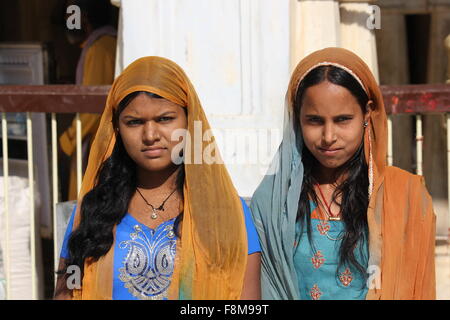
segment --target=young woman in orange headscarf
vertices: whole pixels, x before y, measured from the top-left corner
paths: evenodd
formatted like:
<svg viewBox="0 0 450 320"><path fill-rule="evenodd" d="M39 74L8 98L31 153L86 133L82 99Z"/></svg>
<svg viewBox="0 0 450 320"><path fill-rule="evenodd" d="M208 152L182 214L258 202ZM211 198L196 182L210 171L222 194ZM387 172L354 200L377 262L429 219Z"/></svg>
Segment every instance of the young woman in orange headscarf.
<svg viewBox="0 0 450 320"><path fill-rule="evenodd" d="M260 262L259 243L249 210L237 193L221 159L207 120L193 86L182 69L172 61L157 57L145 57L131 63L113 83L91 151L78 202L68 226L61 254L59 278L55 298L93 299L258 299L260 295L259 276ZM73 288L76 274L69 275L78 268L82 286ZM206 160L212 149L214 155Z"/></svg>
<svg viewBox="0 0 450 320"><path fill-rule="evenodd" d="M262 298L269 299L435 299L435 218L430 197L425 187L423 178L386 164L387 122L381 91L367 65L351 51L338 48L328 48L310 54L299 63L291 78L286 98L285 125L283 139L272 166L253 196L251 207L262 247Z"/></svg>

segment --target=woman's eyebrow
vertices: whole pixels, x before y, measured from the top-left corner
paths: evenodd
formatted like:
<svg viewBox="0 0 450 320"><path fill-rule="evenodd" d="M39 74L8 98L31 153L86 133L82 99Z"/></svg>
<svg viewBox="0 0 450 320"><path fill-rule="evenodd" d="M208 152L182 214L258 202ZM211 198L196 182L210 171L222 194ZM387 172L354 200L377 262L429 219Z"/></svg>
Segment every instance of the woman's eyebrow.
<svg viewBox="0 0 450 320"><path fill-rule="evenodd" d="M355 115L351 114L339 114L341 115L337 115L332 118L347 117L352 117Z"/></svg>
<svg viewBox="0 0 450 320"><path fill-rule="evenodd" d="M176 113L175 111L166 111L162 113L155 116L156 117L160 117L169 115L173 114L177 114ZM121 119L139 119L142 117L139 115L126 115Z"/></svg>
<svg viewBox="0 0 450 320"><path fill-rule="evenodd" d="M123 119L137 119L140 117L138 116L127 115L122 118Z"/></svg>
<svg viewBox="0 0 450 320"><path fill-rule="evenodd" d="M168 111L164 112L158 115L159 117L171 114L176 114L176 112L174 111Z"/></svg>
<svg viewBox="0 0 450 320"><path fill-rule="evenodd" d="M320 118L322 117L316 114L306 114L305 117L311 118L312 117L316 117Z"/></svg>

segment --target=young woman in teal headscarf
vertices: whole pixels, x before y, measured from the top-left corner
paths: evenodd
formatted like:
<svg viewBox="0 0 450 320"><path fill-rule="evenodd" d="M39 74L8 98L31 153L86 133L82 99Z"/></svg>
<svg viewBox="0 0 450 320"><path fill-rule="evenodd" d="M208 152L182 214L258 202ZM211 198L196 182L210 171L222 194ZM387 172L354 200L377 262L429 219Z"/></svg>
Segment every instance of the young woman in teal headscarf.
<svg viewBox="0 0 450 320"><path fill-rule="evenodd" d="M423 178L386 164L387 122L381 91L367 65L351 51L338 48L328 48L313 53L301 61L292 75L286 98L285 123L282 143L268 172L252 198L251 209L260 239L262 250L261 286L263 299L435 299L434 245L435 241L435 218L430 197L423 183Z"/></svg>

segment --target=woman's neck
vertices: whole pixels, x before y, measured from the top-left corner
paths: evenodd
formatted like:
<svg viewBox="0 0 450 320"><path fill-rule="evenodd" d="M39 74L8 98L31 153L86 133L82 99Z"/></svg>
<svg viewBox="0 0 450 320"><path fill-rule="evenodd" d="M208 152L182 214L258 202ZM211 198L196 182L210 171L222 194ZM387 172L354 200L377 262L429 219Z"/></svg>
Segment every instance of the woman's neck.
<svg viewBox="0 0 450 320"><path fill-rule="evenodd" d="M319 166L318 169L313 171L313 176L317 183L321 185L332 185L336 186L340 184L345 180L345 176L339 168L328 168L323 166Z"/></svg>
<svg viewBox="0 0 450 320"><path fill-rule="evenodd" d="M144 170L138 168L137 175L137 187L141 189L153 189L153 190L157 189L161 190L166 189L174 189L177 184L177 178L180 167L172 167L162 171L152 172Z"/></svg>

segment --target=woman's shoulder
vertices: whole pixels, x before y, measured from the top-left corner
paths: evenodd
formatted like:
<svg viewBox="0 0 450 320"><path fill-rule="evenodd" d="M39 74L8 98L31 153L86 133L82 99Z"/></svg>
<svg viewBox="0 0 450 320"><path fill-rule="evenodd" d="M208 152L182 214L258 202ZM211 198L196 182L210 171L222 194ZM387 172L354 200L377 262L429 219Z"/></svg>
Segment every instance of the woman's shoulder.
<svg viewBox="0 0 450 320"><path fill-rule="evenodd" d="M427 189L425 180L423 176L414 174L405 170L393 166L389 166L385 168L384 179L384 185L388 188L388 192L400 192L400 190L408 190L409 197L415 197L421 194L423 194L426 198L430 198L429 193Z"/></svg>
<svg viewBox="0 0 450 320"><path fill-rule="evenodd" d="M385 185L385 191L389 194L394 194L397 204L403 201L407 202L409 208L415 208L419 210L409 210L420 212L422 217L434 214L432 204L432 199L426 187L424 176L414 174L399 168L390 166L386 167L384 183Z"/></svg>
<svg viewBox="0 0 450 320"><path fill-rule="evenodd" d="M424 177L420 175L414 174L403 169L393 166L387 166L385 169L385 178L391 179L397 181L397 182L408 181L412 183L416 183L420 184L425 185L425 181Z"/></svg>

